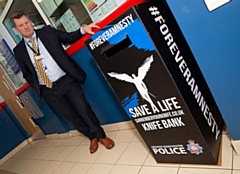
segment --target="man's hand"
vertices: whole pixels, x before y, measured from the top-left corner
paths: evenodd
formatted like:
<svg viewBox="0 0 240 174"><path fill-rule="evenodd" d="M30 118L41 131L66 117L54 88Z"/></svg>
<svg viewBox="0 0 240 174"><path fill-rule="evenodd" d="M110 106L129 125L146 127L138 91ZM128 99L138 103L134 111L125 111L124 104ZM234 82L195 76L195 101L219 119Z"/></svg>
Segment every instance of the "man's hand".
<svg viewBox="0 0 240 174"><path fill-rule="evenodd" d="M91 30L94 28L101 28L97 25L99 22L100 21L95 21L97 22L94 22L88 25L84 26L82 26L82 28L86 33L91 34L92 34L92 35L96 33Z"/></svg>

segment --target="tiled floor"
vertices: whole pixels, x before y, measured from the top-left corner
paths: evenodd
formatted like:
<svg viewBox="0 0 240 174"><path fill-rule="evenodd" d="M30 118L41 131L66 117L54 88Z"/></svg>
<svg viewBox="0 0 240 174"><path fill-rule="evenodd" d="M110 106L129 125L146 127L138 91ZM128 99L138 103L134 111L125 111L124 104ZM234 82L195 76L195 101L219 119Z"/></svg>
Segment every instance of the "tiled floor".
<svg viewBox="0 0 240 174"><path fill-rule="evenodd" d="M100 144L98 151L93 154L89 154L89 140L82 136L78 136L68 139L54 139L50 140L44 139L34 141L23 148L15 155L2 165L1 164L0 169L22 174L207 174L240 174L240 156L237 156L231 146L230 141L230 135L225 132L223 133L222 154L222 163L220 166L210 165L199 165L165 164L157 164L149 152L149 151L140 137L136 129L129 129L127 130L117 131L111 132L107 132L107 135L115 140L116 144L112 150L107 150Z"/></svg>

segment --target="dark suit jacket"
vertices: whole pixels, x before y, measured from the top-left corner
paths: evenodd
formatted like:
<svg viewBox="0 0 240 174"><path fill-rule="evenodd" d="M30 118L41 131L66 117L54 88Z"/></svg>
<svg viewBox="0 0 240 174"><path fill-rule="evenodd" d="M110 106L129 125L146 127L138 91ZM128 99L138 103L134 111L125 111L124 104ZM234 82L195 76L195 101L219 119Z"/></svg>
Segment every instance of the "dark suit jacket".
<svg viewBox="0 0 240 174"><path fill-rule="evenodd" d="M73 78L81 83L84 83L86 77L86 73L78 65L66 52L62 46L62 42L63 44L67 43L71 44L75 42L82 37L82 35L79 30L72 32L68 33L57 30L49 26L46 26L41 29L37 30L36 29L36 33L50 54L63 71L65 71L67 75ZM23 39L13 50L16 56L18 62L23 74L23 76L29 84L34 90L38 98L40 98L41 94L40 93L40 88L36 72L33 66L27 51L26 46Z"/></svg>

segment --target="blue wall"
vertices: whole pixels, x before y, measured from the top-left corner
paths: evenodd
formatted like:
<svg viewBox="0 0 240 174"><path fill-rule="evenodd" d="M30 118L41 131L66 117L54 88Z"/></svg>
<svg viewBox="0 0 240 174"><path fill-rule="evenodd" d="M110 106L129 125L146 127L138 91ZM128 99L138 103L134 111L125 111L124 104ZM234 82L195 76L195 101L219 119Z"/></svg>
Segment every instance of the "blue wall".
<svg viewBox="0 0 240 174"><path fill-rule="evenodd" d="M96 114L99 119L101 124L107 124L125 121L130 119L129 118L125 111L124 111L117 98L110 87L99 69L92 56L86 47L85 47L72 56L72 57L84 70L87 73L87 77L86 81L83 86L82 85L86 97Z"/></svg>
<svg viewBox="0 0 240 174"><path fill-rule="evenodd" d="M231 1L223 6L220 7L211 12L209 12L203 0L196 1L190 0L166 0L179 25L195 57L206 80L229 130L234 140L240 140L240 134L240 92L239 88L240 84L240 48L239 50L240 42L240 9L239 11L240 1Z"/></svg>
<svg viewBox="0 0 240 174"><path fill-rule="evenodd" d="M6 106L2 109L4 110L0 110L0 159L1 159L29 137L29 136L25 131L18 121L7 106Z"/></svg>
<svg viewBox="0 0 240 174"><path fill-rule="evenodd" d="M37 99L35 94L32 88L28 88L27 91L32 97L44 115L43 117L37 119L33 119L33 120L41 129L45 135L53 134L57 133L59 134L68 132L70 128L67 125L66 121L64 120L53 111L43 98L42 98L39 100Z"/></svg>

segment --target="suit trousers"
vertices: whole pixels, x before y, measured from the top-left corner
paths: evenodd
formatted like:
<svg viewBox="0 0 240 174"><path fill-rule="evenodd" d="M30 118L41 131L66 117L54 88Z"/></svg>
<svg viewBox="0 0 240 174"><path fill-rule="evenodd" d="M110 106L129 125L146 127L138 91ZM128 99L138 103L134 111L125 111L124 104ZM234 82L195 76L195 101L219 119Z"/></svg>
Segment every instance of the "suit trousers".
<svg viewBox="0 0 240 174"><path fill-rule="evenodd" d="M100 125L100 123L87 100L85 98L84 93L78 81L77 81L70 77L66 75L61 81L56 84L53 84L53 88L51 90L43 85L41 85L40 89L41 95L46 101L50 106L52 108L58 113L64 117L74 125L77 130L86 136L91 140L95 138L104 138L106 137L105 133L103 129Z"/></svg>

